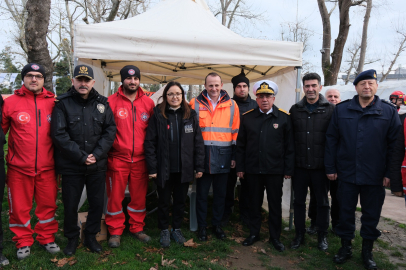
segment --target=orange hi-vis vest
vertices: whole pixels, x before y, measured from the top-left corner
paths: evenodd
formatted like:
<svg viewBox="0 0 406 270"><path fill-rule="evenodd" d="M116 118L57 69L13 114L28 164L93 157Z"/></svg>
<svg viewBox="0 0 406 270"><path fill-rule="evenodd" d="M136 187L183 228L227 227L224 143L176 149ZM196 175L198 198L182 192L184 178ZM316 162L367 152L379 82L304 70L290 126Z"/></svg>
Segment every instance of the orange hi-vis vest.
<svg viewBox="0 0 406 270"><path fill-rule="evenodd" d="M211 174L228 173L230 169L231 161L235 153L235 147L240 121L239 109L236 103L229 96L226 91L221 90L220 95L220 99L214 111L212 110L212 106L207 96L207 91L205 90L196 98L191 100L190 103L191 107L195 110L198 116L205 147L205 171Z"/></svg>

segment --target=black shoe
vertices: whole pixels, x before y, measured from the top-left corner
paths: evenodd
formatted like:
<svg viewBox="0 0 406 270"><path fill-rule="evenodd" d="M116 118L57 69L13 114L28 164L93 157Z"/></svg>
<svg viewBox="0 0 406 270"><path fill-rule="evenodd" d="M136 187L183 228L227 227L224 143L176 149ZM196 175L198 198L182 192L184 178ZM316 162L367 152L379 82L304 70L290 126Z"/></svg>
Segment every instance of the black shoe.
<svg viewBox="0 0 406 270"><path fill-rule="evenodd" d="M251 235L243 241L242 245L245 246L250 246L255 243L255 242L260 240L260 239L259 235Z"/></svg>
<svg viewBox="0 0 406 270"><path fill-rule="evenodd" d="M306 230L309 235L313 235L317 234L318 227L314 224L311 224Z"/></svg>
<svg viewBox="0 0 406 270"><path fill-rule="evenodd" d="M230 223L229 222L230 215L223 215L223 217L221 221L221 226L225 227L226 226Z"/></svg>
<svg viewBox="0 0 406 270"><path fill-rule="evenodd" d="M305 237L304 233L298 233L295 238L291 243L291 244L290 248L293 249L299 249L297 248L301 247L299 246L304 244Z"/></svg>
<svg viewBox="0 0 406 270"><path fill-rule="evenodd" d="M352 247L351 240L347 240L341 239L341 245L342 245L337 254L334 256L333 261L338 264L342 264L343 263L347 260L352 257Z"/></svg>
<svg viewBox="0 0 406 270"><path fill-rule="evenodd" d="M285 248L283 244L279 241L279 239L274 238L270 238L269 241L274 247L277 251L282 252L286 249Z"/></svg>
<svg viewBox="0 0 406 270"><path fill-rule="evenodd" d="M318 232L318 249L324 252L326 252L328 248L327 238L325 237L327 237L327 233L325 232Z"/></svg>
<svg viewBox="0 0 406 270"><path fill-rule="evenodd" d="M204 226L203 228L199 228L198 237L199 240L202 241L207 241L207 230Z"/></svg>
<svg viewBox="0 0 406 270"><path fill-rule="evenodd" d="M96 236L91 236L93 237L86 237L84 242L84 246L85 246L90 249L90 251L94 253L98 253L102 252L102 247L97 241L95 237Z"/></svg>
<svg viewBox="0 0 406 270"><path fill-rule="evenodd" d="M78 241L78 237L74 238L70 238L68 239L68 243L64 250L63 251L65 255L70 256L74 255L76 251L78 245L79 239Z"/></svg>
<svg viewBox="0 0 406 270"><path fill-rule="evenodd" d="M218 226L213 226L212 231L218 239L223 240L226 236L224 232L221 227L222 226L220 226L216 225Z"/></svg>
<svg viewBox="0 0 406 270"><path fill-rule="evenodd" d="M367 270L373 269L377 269L377 266L373 258L372 252L374 240L363 239L362 246L362 257L365 269L369 269Z"/></svg>

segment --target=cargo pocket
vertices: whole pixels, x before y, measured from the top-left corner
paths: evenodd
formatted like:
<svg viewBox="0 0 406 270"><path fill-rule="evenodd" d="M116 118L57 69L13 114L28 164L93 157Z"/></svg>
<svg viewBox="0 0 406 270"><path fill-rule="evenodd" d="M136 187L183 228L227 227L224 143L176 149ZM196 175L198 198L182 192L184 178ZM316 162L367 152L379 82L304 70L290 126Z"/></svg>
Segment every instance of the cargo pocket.
<svg viewBox="0 0 406 270"><path fill-rule="evenodd" d="M225 170L225 172L228 172L230 168L231 164L232 148L230 147L225 147L223 148L219 148L219 157L218 164L219 168L221 171Z"/></svg>
<svg viewBox="0 0 406 270"><path fill-rule="evenodd" d="M82 134L81 116L82 115L73 115L69 117L69 134L76 135L82 135Z"/></svg>

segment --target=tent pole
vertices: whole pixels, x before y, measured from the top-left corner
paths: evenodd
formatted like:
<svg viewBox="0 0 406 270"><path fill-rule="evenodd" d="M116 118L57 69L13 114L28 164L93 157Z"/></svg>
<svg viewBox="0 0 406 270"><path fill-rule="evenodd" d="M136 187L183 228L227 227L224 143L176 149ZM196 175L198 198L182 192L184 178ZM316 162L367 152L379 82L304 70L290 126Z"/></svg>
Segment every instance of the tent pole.
<svg viewBox="0 0 406 270"><path fill-rule="evenodd" d="M301 75L302 67L295 67L295 68L297 71L297 79L295 93L296 91L296 99L295 101L296 103L300 101L301 82ZM294 194L292 185L292 181L291 184L291 192L289 218L289 230L292 230L293 226L293 222L294 208L293 204L294 200Z"/></svg>

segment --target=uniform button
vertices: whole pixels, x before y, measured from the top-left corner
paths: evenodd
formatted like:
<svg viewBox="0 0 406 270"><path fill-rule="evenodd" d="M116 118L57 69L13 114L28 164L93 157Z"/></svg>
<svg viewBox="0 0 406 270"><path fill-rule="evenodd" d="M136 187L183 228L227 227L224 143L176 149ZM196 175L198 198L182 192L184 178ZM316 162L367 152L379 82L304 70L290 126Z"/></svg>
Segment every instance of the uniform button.
<svg viewBox="0 0 406 270"><path fill-rule="evenodd" d="M306 133L309 134L309 132Z"/></svg>
<svg viewBox="0 0 406 270"><path fill-rule="evenodd" d="M261 132L262 134L262 131Z"/></svg>
<svg viewBox="0 0 406 270"><path fill-rule="evenodd" d="M311 116L307 117L310 118L310 117Z"/></svg>
<svg viewBox="0 0 406 270"><path fill-rule="evenodd" d="M310 165L307 166L310 167Z"/></svg>
<svg viewBox="0 0 406 270"><path fill-rule="evenodd" d="M84 123L85 126L88 124Z"/></svg>
<svg viewBox="0 0 406 270"><path fill-rule="evenodd" d="M87 107L82 107L85 109Z"/></svg>
<svg viewBox="0 0 406 270"><path fill-rule="evenodd" d="M307 149L310 150L310 148Z"/></svg>
<svg viewBox="0 0 406 270"><path fill-rule="evenodd" d="M87 143L87 141L84 142Z"/></svg>
<svg viewBox="0 0 406 270"><path fill-rule="evenodd" d="M361 130L358 130L359 133Z"/></svg>

